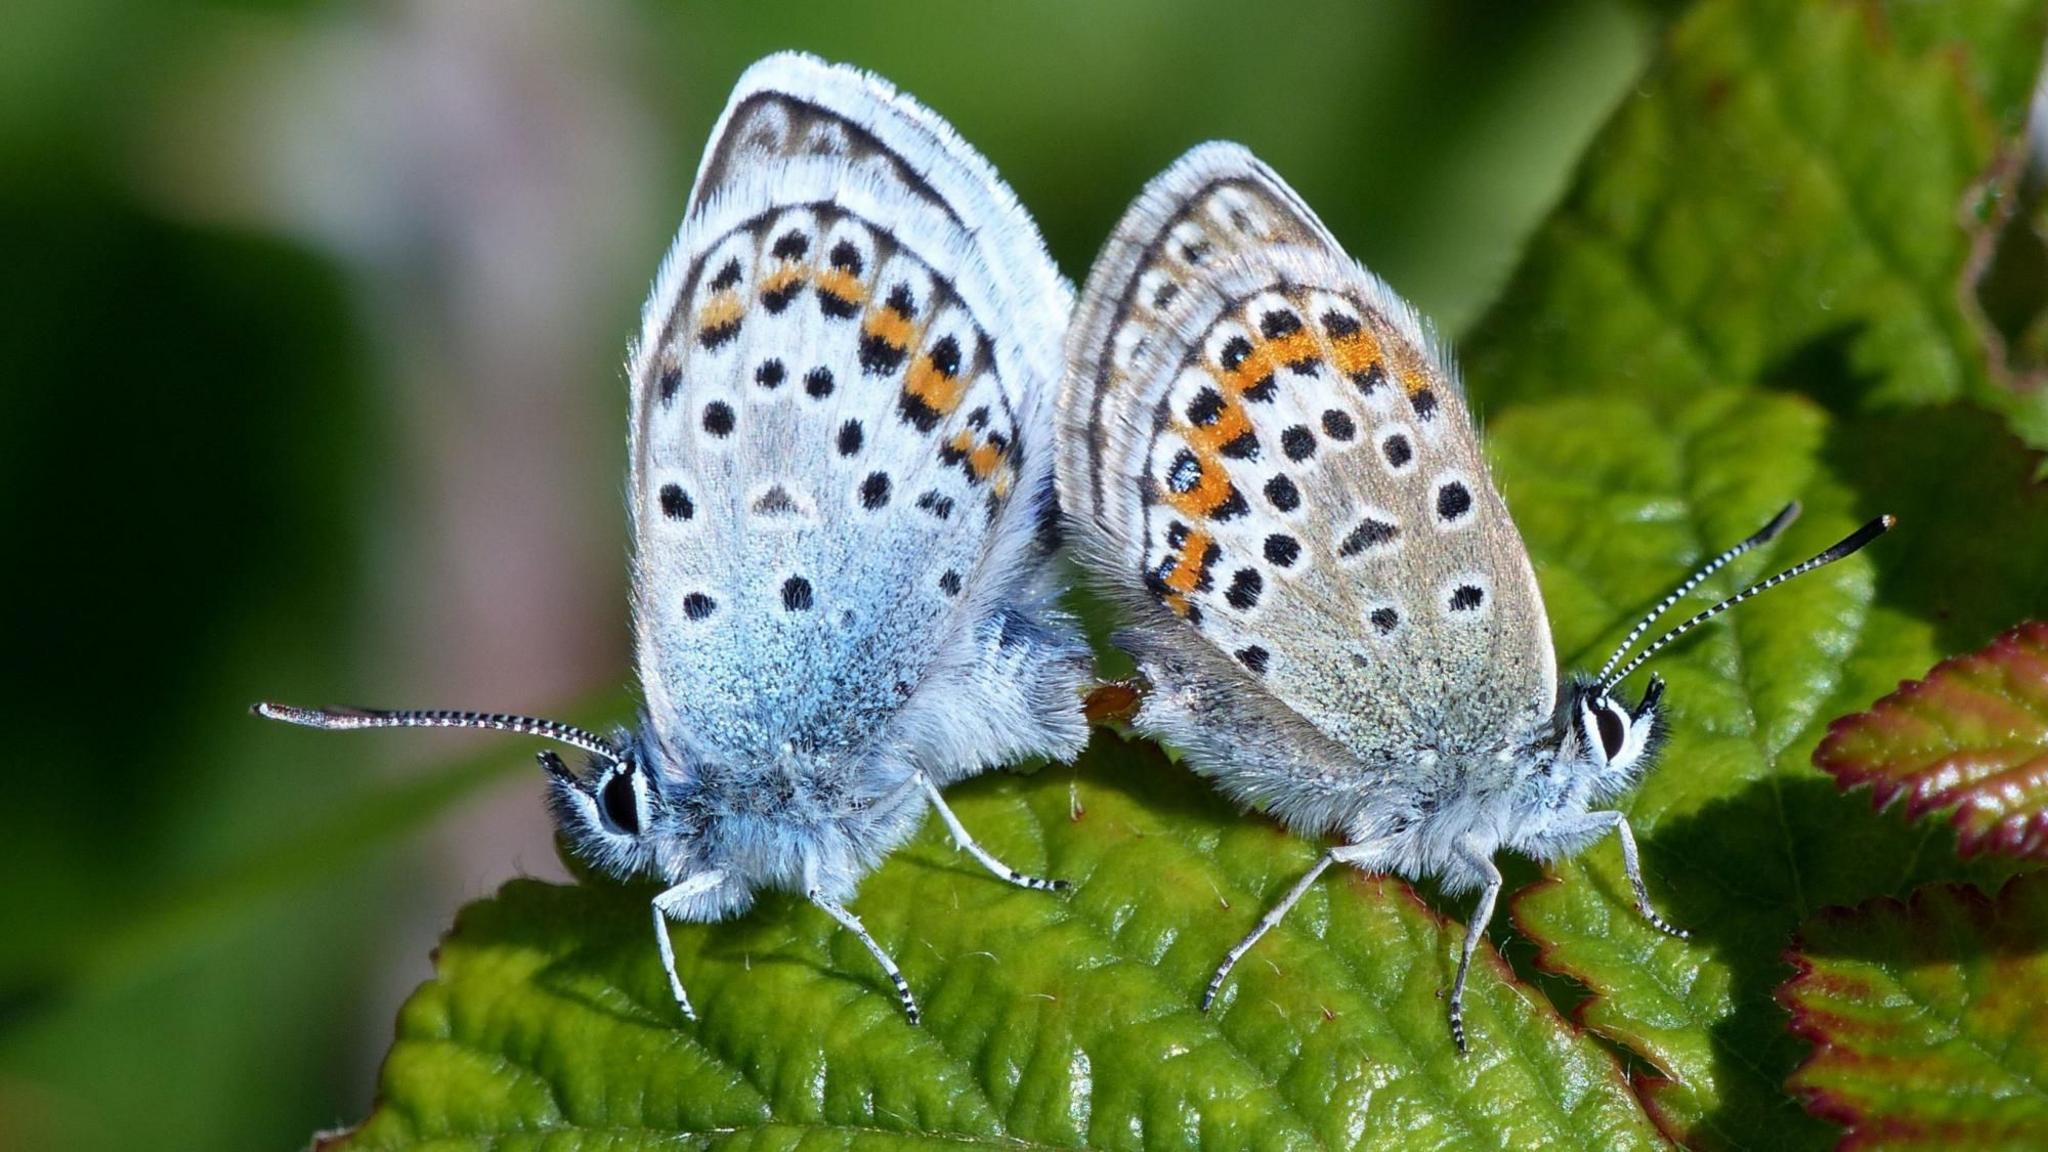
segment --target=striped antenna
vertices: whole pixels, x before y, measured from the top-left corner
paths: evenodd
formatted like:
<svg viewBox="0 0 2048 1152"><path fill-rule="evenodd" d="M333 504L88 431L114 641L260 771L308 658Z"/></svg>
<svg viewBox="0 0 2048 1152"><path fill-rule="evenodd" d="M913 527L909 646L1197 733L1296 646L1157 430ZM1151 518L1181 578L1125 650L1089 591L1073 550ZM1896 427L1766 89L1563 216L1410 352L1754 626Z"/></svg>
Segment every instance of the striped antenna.
<svg viewBox="0 0 2048 1152"><path fill-rule="evenodd" d="M1600 678L1597 688L1603 696L1654 654L1693 628L1752 596L1813 570L1849 556L1896 525L1896 518L1887 514L1874 519L1821 553L1756 584L1704 610L1667 632L1640 652L1613 676Z"/></svg>
<svg viewBox="0 0 2048 1152"><path fill-rule="evenodd" d="M1796 501L1789 503L1762 529L1717 556L1695 572L1660 602L1638 622L1595 675L1595 681L1603 681L1640 637L1666 612L1704 580L1736 558L1772 540L1799 515L1802 506Z"/></svg>
<svg viewBox="0 0 2048 1152"><path fill-rule="evenodd" d="M263 701L251 709L257 716L311 728L334 731L383 728L479 728L537 736L586 751L617 764L626 763L626 755L612 743L584 729L564 723L523 716L450 710L371 710L347 708L314 709Z"/></svg>

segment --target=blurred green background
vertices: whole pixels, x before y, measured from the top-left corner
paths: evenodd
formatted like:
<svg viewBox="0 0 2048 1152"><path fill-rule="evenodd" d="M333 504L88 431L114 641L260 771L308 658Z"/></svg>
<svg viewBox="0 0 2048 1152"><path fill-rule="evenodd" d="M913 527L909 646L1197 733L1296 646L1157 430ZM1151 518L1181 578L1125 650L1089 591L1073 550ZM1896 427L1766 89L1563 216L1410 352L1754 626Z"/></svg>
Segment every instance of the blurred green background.
<svg viewBox="0 0 2048 1152"><path fill-rule="evenodd" d="M950 118L1011 180L1075 279L1143 180L1200 139L1237 138L1275 164L1354 251L1454 334L1489 300L1592 132L1630 88L1657 32L1654 8L1618 3L1010 4L327 3L14 0L0 42L0 470L17 591L7 597L11 778L0 845L0 1148L285 1148L364 1115L394 1012L457 906L518 873L560 876L525 747L412 737L323 738L250 720L253 699L481 707L619 720L628 700L622 353L726 88L752 58L795 47L876 69Z"/></svg>

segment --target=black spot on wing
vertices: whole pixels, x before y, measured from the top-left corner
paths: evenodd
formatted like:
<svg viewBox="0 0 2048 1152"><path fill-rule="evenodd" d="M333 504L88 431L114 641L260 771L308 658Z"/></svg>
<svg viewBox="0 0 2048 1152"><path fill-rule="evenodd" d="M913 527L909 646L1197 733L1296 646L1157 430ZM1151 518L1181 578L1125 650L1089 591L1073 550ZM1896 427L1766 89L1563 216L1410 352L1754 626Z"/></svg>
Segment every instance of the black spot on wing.
<svg viewBox="0 0 2048 1152"><path fill-rule="evenodd" d="M1398 537L1399 529L1396 524L1376 518L1368 517L1348 533L1339 546L1339 555L1348 558L1362 553L1370 549L1384 546L1392 542Z"/></svg>
<svg viewBox="0 0 2048 1152"><path fill-rule="evenodd" d="M859 339L858 358L864 372L873 376L887 376L894 373L902 364L907 354L907 347L891 343L880 335L864 332Z"/></svg>
<svg viewBox="0 0 2048 1152"><path fill-rule="evenodd" d="M800 512L799 506L789 492L781 484L775 484L762 494L753 502L751 510L755 515L773 518L795 515Z"/></svg>
<svg viewBox="0 0 2048 1152"><path fill-rule="evenodd" d="M1386 385L1386 376L1383 366L1376 361L1363 369L1352 373L1351 378L1352 382L1362 395L1370 396Z"/></svg>
<svg viewBox="0 0 2048 1152"><path fill-rule="evenodd" d="M660 506L665 517L672 520L686 521L694 517L694 504L678 484L670 483L662 486L659 493Z"/></svg>
<svg viewBox="0 0 2048 1152"><path fill-rule="evenodd" d="M1265 312L1261 318L1260 325L1261 334L1268 340L1281 339L1301 331L1303 326L1299 316L1290 310L1281 309Z"/></svg>
<svg viewBox="0 0 2048 1152"><path fill-rule="evenodd" d="M1396 470L1406 467L1413 458L1413 448L1407 437L1398 433L1388 435L1382 442L1381 449L1388 464Z"/></svg>
<svg viewBox="0 0 2048 1152"><path fill-rule="evenodd" d="M1256 606L1263 591L1263 578L1257 570L1252 568L1243 568L1235 572L1225 598L1231 606L1241 611L1247 611Z"/></svg>
<svg viewBox="0 0 2048 1152"><path fill-rule="evenodd" d="M1438 488L1436 499L1436 509L1439 519L1446 523L1452 523L1464 517L1471 510L1473 501L1469 491L1463 483L1453 480L1445 483Z"/></svg>
<svg viewBox="0 0 2048 1152"><path fill-rule="evenodd" d="M800 611L809 610L813 605L813 590L809 581L801 576L791 576L782 584L781 597L785 611Z"/></svg>
<svg viewBox="0 0 2048 1152"><path fill-rule="evenodd" d="M928 490L919 496L916 503L917 507L926 511L941 520L950 519L955 506L953 499L934 490Z"/></svg>
<svg viewBox="0 0 2048 1152"><path fill-rule="evenodd" d="M704 327L698 334L699 343L705 350L715 350L730 342L738 336L742 327L742 317L736 316L731 319Z"/></svg>

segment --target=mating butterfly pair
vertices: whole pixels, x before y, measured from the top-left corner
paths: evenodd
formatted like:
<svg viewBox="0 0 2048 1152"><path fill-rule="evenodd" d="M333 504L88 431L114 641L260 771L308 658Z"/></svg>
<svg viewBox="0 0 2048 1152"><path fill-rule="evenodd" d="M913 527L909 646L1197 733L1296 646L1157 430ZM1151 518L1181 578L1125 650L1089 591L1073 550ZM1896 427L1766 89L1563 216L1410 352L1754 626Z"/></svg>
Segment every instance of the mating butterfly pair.
<svg viewBox="0 0 2048 1152"><path fill-rule="evenodd" d="M580 772L543 751L553 812L572 850L609 875L662 881L651 915L675 1001L690 1016L666 924L735 916L765 887L799 891L859 937L890 977L913 1023L918 1007L895 963L846 906L863 876L936 810L957 842L1002 880L1039 889L1065 885L1020 874L978 846L942 798L945 786L1018 758L1075 756L1088 736L1080 702L1093 677L1090 650L1058 604L1055 518L1062 507L1082 564L1123 607L1133 627L1117 637L1150 685L1135 725L1182 748L1195 770L1304 835L1338 840L1218 969L1205 1008L1237 959L1332 863L1442 879L1449 890L1480 889L1448 1007L1460 1049L1464 976L1502 883L1491 857L1503 846L1548 860L1616 832L1640 908L1653 921L1627 821L1603 808L1647 767L1661 729L1656 678L1632 707L1613 694L1618 682L1673 636L1754 592L1856 550L1891 524L1883 517L1816 557L1699 614L1616 668L1650 623L1702 579L1784 528L1794 508L1702 568L1637 627L1599 675L1560 686L1547 621L1526 549L1491 481L1449 356L1411 307L1350 258L1292 189L1241 147L1204 144L1151 183L1112 234L1076 307L1030 218L986 161L936 115L867 73L788 53L757 62L740 80L705 152L680 234L658 276L631 361L630 481L641 725L609 736L508 714L257 707L261 715L318 728L488 727L541 736L589 753Z"/></svg>

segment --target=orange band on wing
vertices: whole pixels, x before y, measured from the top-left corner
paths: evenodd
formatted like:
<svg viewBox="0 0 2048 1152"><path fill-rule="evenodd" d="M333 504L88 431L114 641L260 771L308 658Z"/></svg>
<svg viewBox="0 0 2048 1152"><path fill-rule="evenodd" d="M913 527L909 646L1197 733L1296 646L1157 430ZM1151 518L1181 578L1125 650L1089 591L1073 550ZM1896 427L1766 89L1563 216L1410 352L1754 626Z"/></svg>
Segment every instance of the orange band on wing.
<svg viewBox="0 0 2048 1152"><path fill-rule="evenodd" d="M1201 519L1210 517L1228 502L1234 490L1225 468L1216 457L1205 454L1196 454L1199 473L1197 483L1186 491L1168 490L1165 494L1167 502L1177 510L1190 517Z"/></svg>
<svg viewBox="0 0 2048 1152"><path fill-rule="evenodd" d="M933 364L930 356L918 356L911 368L903 390L938 416L949 415L957 408L967 389L967 383L964 377L946 374ZM878 326L871 320L868 331L874 335ZM909 322L902 322L906 329Z"/></svg>
<svg viewBox="0 0 2048 1152"><path fill-rule="evenodd" d="M1199 588L1206 571L1207 554L1213 541L1209 534L1200 530L1194 530L1187 535L1174 566L1165 576L1164 581L1168 588L1183 597ZM1184 600L1175 610L1185 613L1186 604Z"/></svg>

